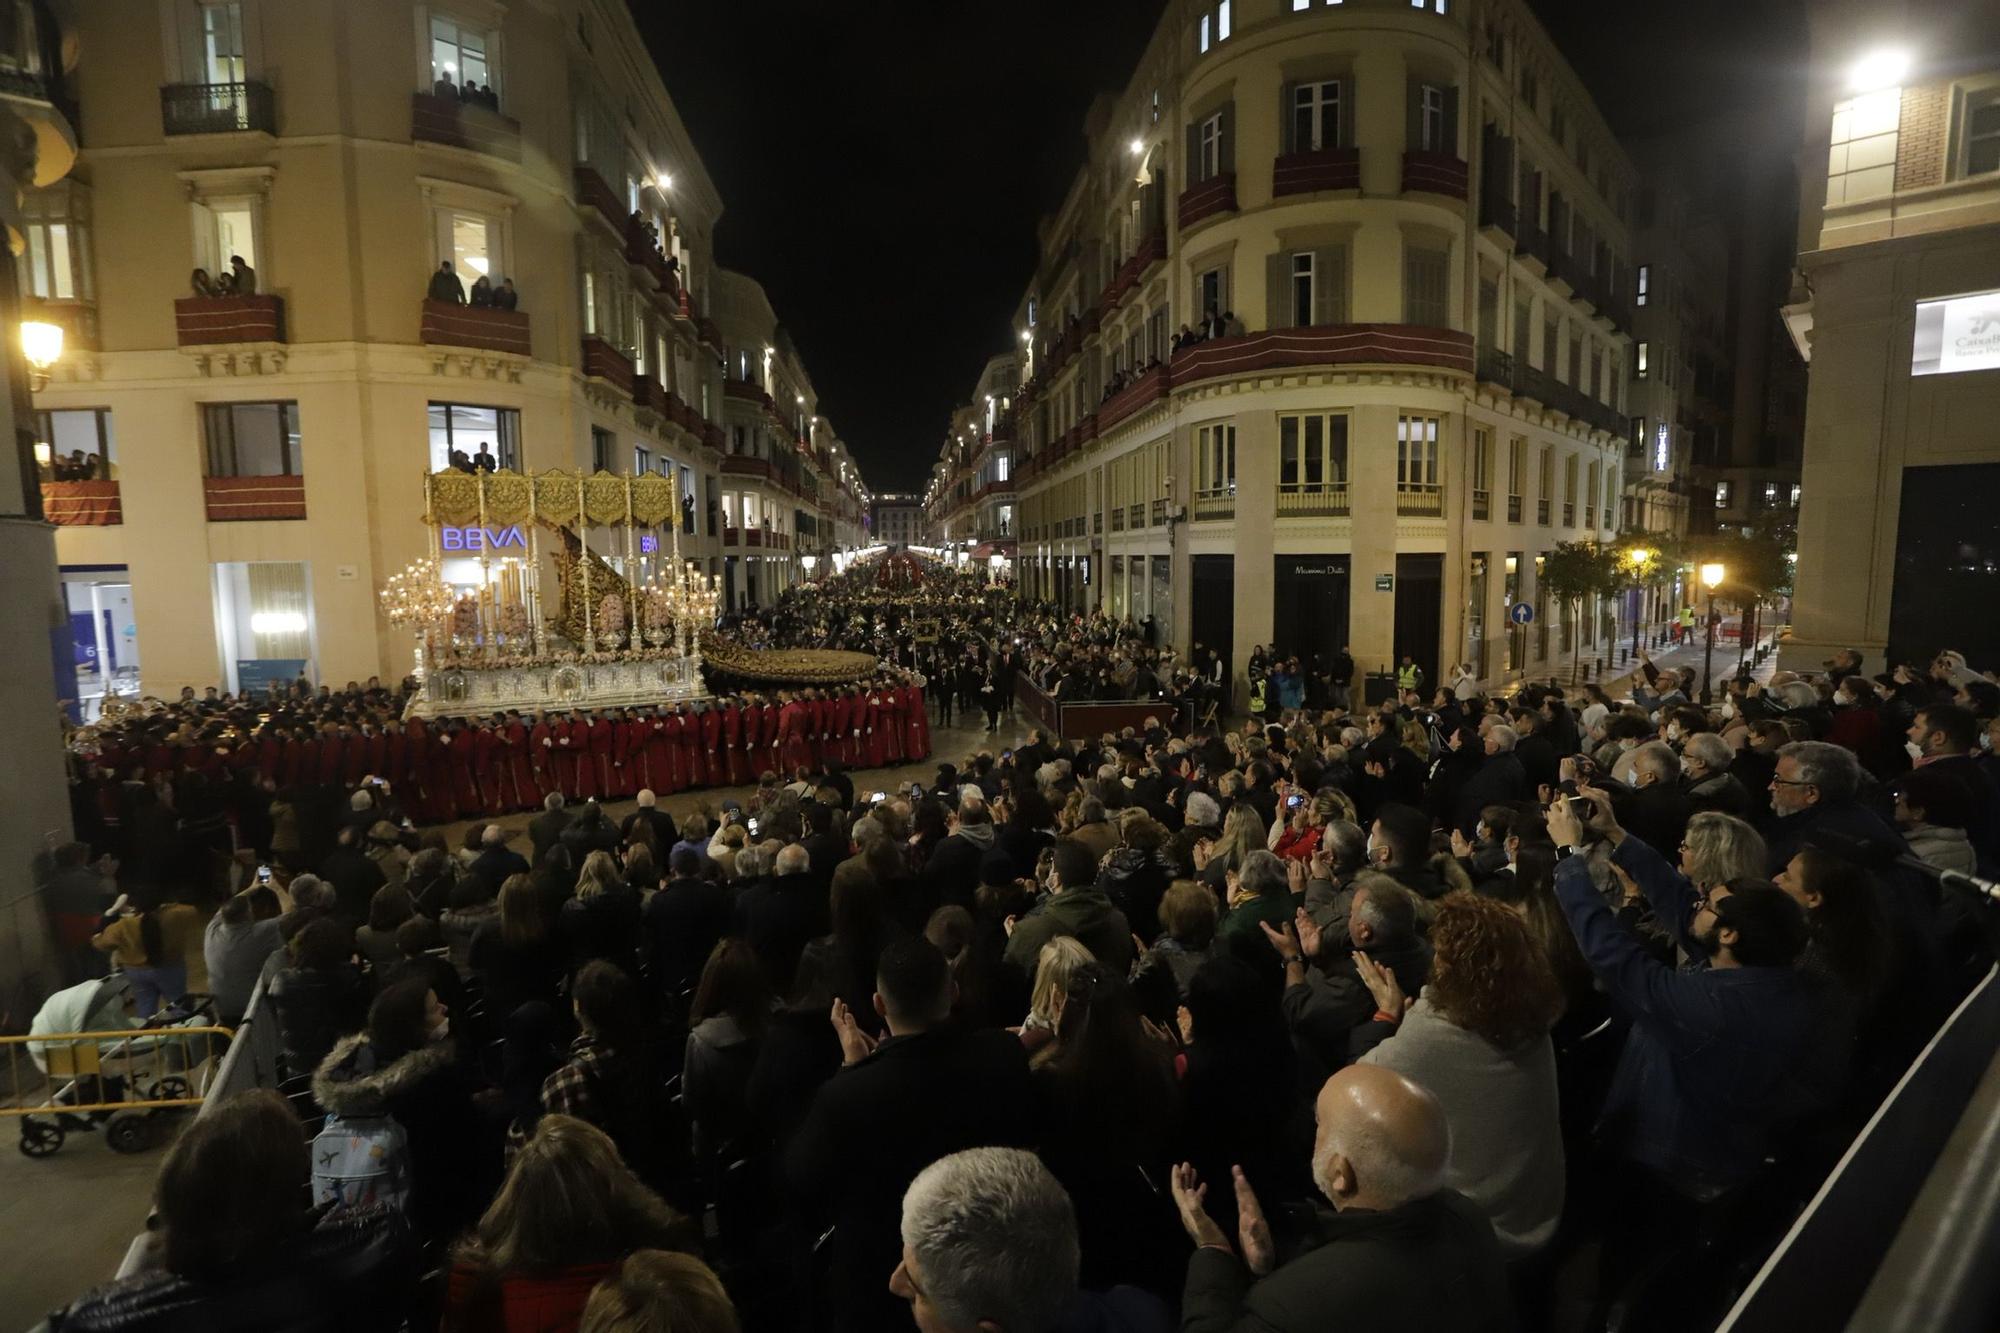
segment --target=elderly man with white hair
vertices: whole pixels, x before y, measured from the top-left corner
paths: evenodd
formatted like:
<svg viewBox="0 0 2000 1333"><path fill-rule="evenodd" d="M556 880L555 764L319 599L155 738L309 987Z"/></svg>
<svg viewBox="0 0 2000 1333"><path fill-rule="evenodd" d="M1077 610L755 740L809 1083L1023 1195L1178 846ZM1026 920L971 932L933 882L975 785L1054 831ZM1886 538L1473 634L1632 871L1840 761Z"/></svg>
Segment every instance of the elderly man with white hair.
<svg viewBox="0 0 2000 1333"><path fill-rule="evenodd" d="M901 1221L902 1259L890 1277L890 1291L908 1301L919 1333L1056 1333L1060 1330L1114 1328L1137 1333L1168 1333L1172 1315L1155 1296L1126 1286L1103 1293L1079 1291L1080 1254L1074 1209L1062 1185L1034 1153L1014 1148L985 1147L966 1150L939 1159L921 1172L904 1193Z"/></svg>
<svg viewBox="0 0 2000 1333"><path fill-rule="evenodd" d="M1479 766L1464 782L1452 807L1455 827L1468 839L1473 837L1479 822L1479 812L1489 805L1508 804L1533 799L1535 793L1525 769L1514 752L1520 735L1512 726L1496 722L1483 728L1481 743L1485 755Z"/></svg>
<svg viewBox="0 0 2000 1333"><path fill-rule="evenodd" d="M1182 1303L1184 1333L1220 1333L1251 1328L1264 1333L1318 1333L1329 1328L1447 1329L1462 1333L1512 1328L1512 1307L1501 1251L1489 1220L1472 1202L1444 1185L1451 1140L1444 1112L1435 1097L1405 1076L1378 1065L1353 1065L1330 1077L1317 1098L1312 1178L1335 1212L1321 1215L1315 1235L1303 1251L1280 1262L1260 1203L1239 1168L1232 1179L1240 1227L1233 1243L1202 1207L1208 1187L1186 1162L1175 1168L1170 1185L1184 1226L1197 1247L1189 1263Z"/></svg>

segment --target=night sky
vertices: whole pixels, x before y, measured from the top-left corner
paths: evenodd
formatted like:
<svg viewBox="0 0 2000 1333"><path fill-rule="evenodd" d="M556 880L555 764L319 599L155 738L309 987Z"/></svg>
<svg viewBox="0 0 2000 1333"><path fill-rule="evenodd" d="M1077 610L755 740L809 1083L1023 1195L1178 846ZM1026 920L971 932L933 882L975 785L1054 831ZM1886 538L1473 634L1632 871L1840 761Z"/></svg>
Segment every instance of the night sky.
<svg viewBox="0 0 2000 1333"><path fill-rule="evenodd" d="M1036 221L1058 205L1083 156L1082 119L1094 95L1123 86L1156 22L1164 0L1023 0L975 5L956 0L879 0L861 5L795 0L693 5L640 0L633 10L726 207L716 239L718 261L761 280L800 351L829 417L877 492L921 489L953 409L971 390L984 361L1013 339L1010 317L1036 259ZM1804 61L1795 0L1686 0L1675 6L1642 7L1602 0L1530 0L1621 134L1658 134L1698 115L1769 105L1779 115Z"/></svg>

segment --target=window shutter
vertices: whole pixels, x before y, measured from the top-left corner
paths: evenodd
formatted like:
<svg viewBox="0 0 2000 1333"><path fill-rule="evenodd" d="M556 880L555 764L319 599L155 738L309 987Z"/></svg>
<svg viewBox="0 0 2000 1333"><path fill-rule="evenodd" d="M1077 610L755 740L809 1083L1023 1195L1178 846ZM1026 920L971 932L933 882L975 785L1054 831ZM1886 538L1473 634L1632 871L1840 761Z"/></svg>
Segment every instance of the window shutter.
<svg viewBox="0 0 2000 1333"><path fill-rule="evenodd" d="M1306 146L1300 143L1296 131L1296 119L1295 102L1296 84L1280 84L1280 112L1278 121L1280 133L1280 155L1304 151Z"/></svg>
<svg viewBox="0 0 2000 1333"><path fill-rule="evenodd" d="M1290 327L1294 322L1291 309L1290 276L1290 254L1279 251L1267 257L1267 312L1266 329L1278 329Z"/></svg>
<svg viewBox="0 0 2000 1333"><path fill-rule="evenodd" d="M1421 111L1422 107L1422 83L1414 78L1406 82L1406 151L1419 151L1422 147Z"/></svg>
<svg viewBox="0 0 2000 1333"><path fill-rule="evenodd" d="M1185 135L1186 151L1186 174L1184 180L1184 189L1192 186L1202 179L1200 168L1200 126L1198 122L1187 124Z"/></svg>
<svg viewBox="0 0 2000 1333"><path fill-rule="evenodd" d="M1315 252L1315 300L1314 321L1316 325L1334 325L1347 323L1347 249L1343 246L1321 248Z"/></svg>
<svg viewBox="0 0 2000 1333"><path fill-rule="evenodd" d="M1444 88L1444 115L1443 150L1454 156L1460 156L1458 123L1459 119L1459 89L1455 86Z"/></svg>
<svg viewBox="0 0 2000 1333"><path fill-rule="evenodd" d="M1233 103L1223 105L1220 111L1219 141L1219 170L1222 175L1232 175L1235 170L1233 136Z"/></svg>

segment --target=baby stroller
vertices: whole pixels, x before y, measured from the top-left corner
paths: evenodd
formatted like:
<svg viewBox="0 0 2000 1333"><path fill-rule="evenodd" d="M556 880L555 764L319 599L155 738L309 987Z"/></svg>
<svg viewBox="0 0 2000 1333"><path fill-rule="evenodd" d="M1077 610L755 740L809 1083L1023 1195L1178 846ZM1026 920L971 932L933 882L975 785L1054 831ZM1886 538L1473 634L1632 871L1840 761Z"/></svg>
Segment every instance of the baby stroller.
<svg viewBox="0 0 2000 1333"><path fill-rule="evenodd" d="M143 1023L130 1012L131 985L122 974L114 974L57 992L37 1011L27 1038L10 1039L25 1046L52 1091L40 1106L2 1112L20 1117L20 1152L34 1158L58 1152L70 1132L104 1130L109 1146L122 1153L139 1153L157 1142L166 1119L198 1106L208 1062L229 1040L228 1030L215 1026L210 996L185 996Z"/></svg>

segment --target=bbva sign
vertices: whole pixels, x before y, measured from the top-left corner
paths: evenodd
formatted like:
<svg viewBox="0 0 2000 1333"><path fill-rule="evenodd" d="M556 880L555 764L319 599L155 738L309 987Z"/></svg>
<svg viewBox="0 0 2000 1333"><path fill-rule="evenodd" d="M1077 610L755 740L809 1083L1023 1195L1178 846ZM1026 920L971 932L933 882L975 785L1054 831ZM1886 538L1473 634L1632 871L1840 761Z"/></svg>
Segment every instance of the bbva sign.
<svg viewBox="0 0 2000 1333"><path fill-rule="evenodd" d="M450 551L473 551L511 547L526 550L528 543L519 524L499 528L472 526L444 526L440 528L440 544L442 549Z"/></svg>

